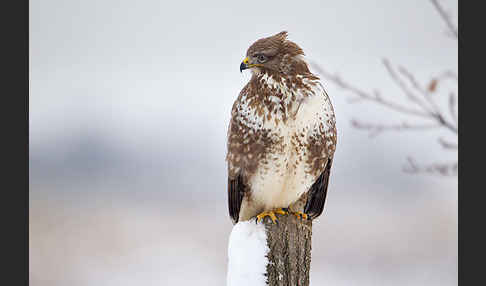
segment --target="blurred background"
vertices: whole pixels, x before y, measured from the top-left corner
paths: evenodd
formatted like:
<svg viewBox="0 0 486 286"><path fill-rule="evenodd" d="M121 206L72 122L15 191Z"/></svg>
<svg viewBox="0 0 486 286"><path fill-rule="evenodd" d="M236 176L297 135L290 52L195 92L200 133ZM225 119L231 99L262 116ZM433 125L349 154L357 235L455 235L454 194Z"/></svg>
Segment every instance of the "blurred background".
<svg viewBox="0 0 486 286"><path fill-rule="evenodd" d="M249 46L257 39L287 30L290 38L303 48L309 61L369 92L376 88L394 102L404 97L381 63L385 57L413 72L424 84L444 70L457 71L457 41L447 34L447 27L431 1L314 1L310 2L254 1L235 2L223 1L33 0L30 5L30 195L29 247L30 285L226 285L227 244L232 225L227 211L226 134L232 104L251 75L237 70ZM400 122L398 115L374 104L350 102L350 93L322 77L322 81L335 105L338 133L338 142L324 214L315 221L313 229L311 285L457 285L457 176L425 172L404 172L405 159L410 156L419 164L457 161L457 151L440 148L436 138L454 141L457 135L442 128L386 133L373 137L366 131L353 127L351 119L385 123ZM457 1L438 1L449 13L457 26ZM438 103L448 98L435 95Z"/></svg>

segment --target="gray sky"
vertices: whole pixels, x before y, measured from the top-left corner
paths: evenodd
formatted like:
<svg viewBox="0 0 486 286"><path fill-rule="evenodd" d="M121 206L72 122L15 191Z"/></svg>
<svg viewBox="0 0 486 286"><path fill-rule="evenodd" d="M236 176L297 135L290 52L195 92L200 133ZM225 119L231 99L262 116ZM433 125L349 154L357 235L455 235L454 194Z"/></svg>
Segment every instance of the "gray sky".
<svg viewBox="0 0 486 286"><path fill-rule="evenodd" d="M247 2L239 4L220 2L178 2L146 1L135 4L130 1L31 1L31 148L35 162L54 161L73 152L87 152L97 158L101 156L122 157L155 171L152 167L174 169L174 165L193 165L204 179L207 173L223 179L226 131L231 105L250 75L238 73L238 66L248 46L255 40L285 29L289 31L290 38L302 46L309 59L320 64L329 71L336 71L358 86L368 89L379 87L384 93L397 98L403 97L390 80L381 63L381 57L391 58L395 64L404 65L425 81L445 69L457 69L456 43L445 35L446 28L428 1L338 1L317 1L301 5L286 5L282 2ZM355 117L370 121L392 121L395 115L368 104L348 104L345 98L350 96L324 80L335 106L338 123L339 139L335 173L345 172L349 175L365 172L373 178L386 171L386 178L402 176L401 168L408 154L427 163L442 159L454 158L455 154L445 154L437 147L434 133L429 136L424 133L390 134L369 140L366 133L350 128L349 120ZM78 154L79 160L91 157ZM107 148L103 152L89 148ZM155 160L146 165L150 157ZM78 164L75 159L68 164ZM223 187L224 179L218 187Z"/></svg>
<svg viewBox="0 0 486 286"><path fill-rule="evenodd" d="M457 43L445 34L446 28L429 1L307 1L302 4L280 1L182 1L46 0L30 2L30 43L31 69L30 120L31 208L44 208L44 201L56 201L59 208L85 204L94 206L105 200L138 201L173 207L175 212L186 210L188 203L220 211L224 239L231 227L226 212L226 134L232 103L250 77L249 73L240 73L238 67L249 45L259 39L287 29L290 38L301 46L309 60L318 63L328 71L336 72L363 89L379 88L384 95L400 100L404 97L389 78L381 62L384 56L395 64L405 66L424 82L446 69L457 70ZM330 186L330 196L326 204L330 226L352 221L360 206L366 204L370 213L377 207L391 212L409 202L422 211L434 211L427 204L438 201L437 209L449 210L452 218L447 227L454 244L456 224L457 179L423 175L408 175L401 170L409 154L422 163L454 161L458 152L445 152L438 147L436 137L455 138L446 132L389 133L370 139L366 132L351 128L350 119L355 118L373 122L395 122L401 119L394 114L370 104L348 104L349 94L323 80L335 108L338 128L338 143ZM457 22L457 1L441 1L448 8ZM454 285L455 277L448 281L428 280L431 284ZM439 271L449 271L457 266L453 260ZM33 227L41 229L50 220L46 218ZM454 248L444 246L448 255L456 256ZM414 236L418 230L410 223L410 235ZM336 267L337 282L343 268Z"/></svg>

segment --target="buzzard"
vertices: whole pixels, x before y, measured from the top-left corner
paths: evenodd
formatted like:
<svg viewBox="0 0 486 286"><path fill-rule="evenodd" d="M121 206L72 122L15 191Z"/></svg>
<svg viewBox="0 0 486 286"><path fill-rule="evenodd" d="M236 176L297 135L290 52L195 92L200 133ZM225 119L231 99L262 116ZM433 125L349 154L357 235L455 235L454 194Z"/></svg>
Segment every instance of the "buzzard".
<svg viewBox="0 0 486 286"><path fill-rule="evenodd" d="M241 91L232 108L227 138L228 188L228 204L230 217L234 223L256 217L256 223L268 216L275 224L277 220L276 214L293 214L302 219L314 219L322 213L324 206L337 138L333 106L318 77L311 73L305 60L303 50L295 43L287 39L287 32L284 31L270 37L259 39L248 48L245 58L240 66L240 71L251 68L252 74L251 79Z"/></svg>

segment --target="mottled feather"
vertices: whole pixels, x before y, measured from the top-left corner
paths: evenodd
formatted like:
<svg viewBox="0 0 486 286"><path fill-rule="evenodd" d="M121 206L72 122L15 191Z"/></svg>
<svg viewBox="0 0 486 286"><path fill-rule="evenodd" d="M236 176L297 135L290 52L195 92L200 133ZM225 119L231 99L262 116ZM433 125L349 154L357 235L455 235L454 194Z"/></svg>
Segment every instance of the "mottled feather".
<svg viewBox="0 0 486 286"><path fill-rule="evenodd" d="M281 207L289 207L295 211L308 211L312 218L319 216L322 212L327 191L331 165L336 145L336 132L334 111L329 98L317 76L311 73L303 57L303 50L296 44L287 40L287 33L283 32L276 35L256 41L246 52L250 63L256 63L252 69L252 77L240 93L233 106L228 131L228 199L230 215L234 223L248 219L263 211ZM263 53L265 62L258 61ZM300 203L303 199L307 200L305 204Z"/></svg>

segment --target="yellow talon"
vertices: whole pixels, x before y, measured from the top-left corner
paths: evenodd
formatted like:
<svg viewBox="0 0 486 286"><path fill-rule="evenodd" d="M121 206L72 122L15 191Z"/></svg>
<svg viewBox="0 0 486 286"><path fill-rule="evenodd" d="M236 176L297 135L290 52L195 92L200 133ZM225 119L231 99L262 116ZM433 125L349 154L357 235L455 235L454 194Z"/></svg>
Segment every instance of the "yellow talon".
<svg viewBox="0 0 486 286"><path fill-rule="evenodd" d="M267 211L265 211L256 216L256 222L263 221L266 216L269 216L273 223L276 224L277 222L277 218L275 214L278 214L285 215L289 213L287 212L281 208L278 208L278 209Z"/></svg>
<svg viewBox="0 0 486 286"><path fill-rule="evenodd" d="M308 219L308 215L304 213L299 211L300 212L292 212L292 214L296 216L298 218L302 219L306 219L306 220Z"/></svg>

